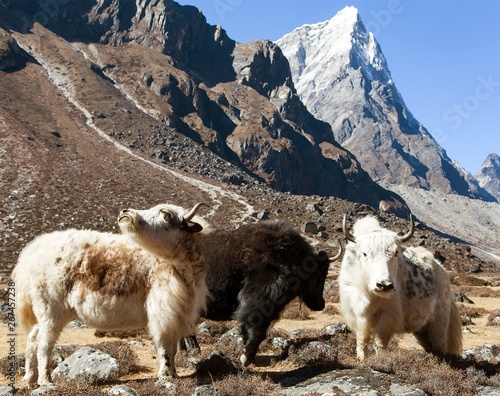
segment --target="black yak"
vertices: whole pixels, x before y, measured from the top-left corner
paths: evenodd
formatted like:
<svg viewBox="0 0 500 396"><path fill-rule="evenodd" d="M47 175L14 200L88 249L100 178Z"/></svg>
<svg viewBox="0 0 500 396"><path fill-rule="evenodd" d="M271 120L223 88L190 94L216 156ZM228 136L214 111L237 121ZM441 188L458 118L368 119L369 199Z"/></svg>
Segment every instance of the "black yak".
<svg viewBox="0 0 500 396"><path fill-rule="evenodd" d="M280 221L266 221L257 223L245 224L236 229L216 229L211 231L202 242L201 248L208 266L206 281L211 297L208 298L206 311L201 313L204 318L217 321L226 320L239 320L245 350L239 359L244 366L253 362L259 346L266 336L267 329L273 321L277 320L284 307L294 298L299 297L311 310L320 311L325 307L323 289L330 262L338 258L340 254L330 260L324 251L317 252L302 236L289 225ZM198 343L193 335L186 340L190 348L198 348Z"/></svg>

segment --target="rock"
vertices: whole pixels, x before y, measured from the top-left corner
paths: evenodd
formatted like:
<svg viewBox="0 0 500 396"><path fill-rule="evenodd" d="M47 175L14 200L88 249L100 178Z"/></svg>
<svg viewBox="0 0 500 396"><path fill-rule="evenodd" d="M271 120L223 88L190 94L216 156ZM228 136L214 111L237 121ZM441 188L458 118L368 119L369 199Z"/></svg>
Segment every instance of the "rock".
<svg viewBox="0 0 500 396"><path fill-rule="evenodd" d="M316 213L321 214L323 213L317 204L310 203L306 205L306 212L309 213Z"/></svg>
<svg viewBox="0 0 500 396"><path fill-rule="evenodd" d="M328 335L345 334L349 332L349 331L346 324L342 323L338 323L336 324L327 326L324 330Z"/></svg>
<svg viewBox="0 0 500 396"><path fill-rule="evenodd" d="M30 396L41 395L47 393L49 393L58 389L58 387L53 385L49 385L45 386L42 386L30 392Z"/></svg>
<svg viewBox="0 0 500 396"><path fill-rule="evenodd" d="M159 380L155 382L155 386L166 389L169 394L174 395L178 394L177 393L177 386L175 383L168 381L164 379L159 379Z"/></svg>
<svg viewBox="0 0 500 396"><path fill-rule="evenodd" d="M316 234L318 233L318 229L316 223L314 222L308 222L304 224L303 224L301 228L301 232L307 234Z"/></svg>
<svg viewBox="0 0 500 396"><path fill-rule="evenodd" d="M423 390L406 386L404 386L397 384L391 384L390 389L391 395L396 396L426 396L426 394Z"/></svg>
<svg viewBox="0 0 500 396"><path fill-rule="evenodd" d="M135 391L131 388L127 386L123 385L116 385L110 389L108 393L111 395L130 396L135 396L137 395Z"/></svg>
<svg viewBox="0 0 500 396"><path fill-rule="evenodd" d="M218 395L217 391L214 385L204 385L197 387L192 395L193 396L214 396Z"/></svg>
<svg viewBox="0 0 500 396"><path fill-rule="evenodd" d="M488 361L492 359L496 360L497 362L500 361L500 346L488 344L485 345L480 347L467 350L463 352L463 357L478 357L484 360Z"/></svg>
<svg viewBox="0 0 500 396"><path fill-rule="evenodd" d="M479 386L477 390L478 393L476 394L479 396L500 396L500 388L496 387L486 386Z"/></svg>
<svg viewBox="0 0 500 396"><path fill-rule="evenodd" d="M198 374L204 374L208 373L212 376L220 375L235 374L239 371L232 361L225 356L221 351L215 350L210 354L209 358L193 363Z"/></svg>
<svg viewBox="0 0 500 396"><path fill-rule="evenodd" d="M52 373L52 379L54 379L61 375L65 376L71 379L80 379L90 383L105 381L111 379L112 374L117 371L119 367L116 359L105 353L96 349L88 347L83 347L71 355L57 366Z"/></svg>

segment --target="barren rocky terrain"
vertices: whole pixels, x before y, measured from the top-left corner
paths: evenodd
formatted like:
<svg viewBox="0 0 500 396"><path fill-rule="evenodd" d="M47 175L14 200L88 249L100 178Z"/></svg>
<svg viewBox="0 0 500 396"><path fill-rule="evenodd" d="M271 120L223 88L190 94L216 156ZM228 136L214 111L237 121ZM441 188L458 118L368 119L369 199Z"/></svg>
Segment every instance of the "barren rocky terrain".
<svg viewBox="0 0 500 396"><path fill-rule="evenodd" d="M312 243L332 254L343 239L341 230L342 214L347 213L350 222L368 213L378 213L379 200L398 197L370 181L351 155L335 144L320 140L322 128L306 131L312 125L286 85L275 87L272 103L265 95L270 82L255 79L276 54L259 44L241 46L238 61L244 71L247 59L253 60L245 81L200 81L203 71L199 63L183 71L176 67L187 60L165 54L158 50L149 51L135 41L116 46L65 40L45 27L34 23L30 32L0 29L0 289L5 290L20 250L33 238L42 233L71 228L117 232L116 217L123 208L146 208L165 202L187 207L201 201L209 205L200 212L213 227L235 227L241 223L266 219L287 221L309 238ZM495 394L500 386L498 358L437 358L425 353L407 336L395 342L387 356L360 364L355 358L352 333L328 334L327 326L343 323L337 311L337 264L332 266L325 290L328 305L326 311L315 315L295 301L275 326L259 352L258 363L245 372L237 365L240 347L237 336L224 337L236 324L208 324L209 331L200 331L203 352L194 361L180 353L181 379L174 381L180 395L192 395L199 386L213 385L221 395L321 394L333 390L347 394L402 394L390 387L395 385L436 395ZM491 322L499 306L499 205L414 190L397 190L417 218L417 228L411 243L429 248L443 263L451 276L453 289L464 302L460 302L466 348L500 344L499 327ZM148 337L142 333L121 340L131 367L112 381L94 384L64 383L49 394L84 395L106 394L113 385L130 385L140 394L168 394L164 387L155 386L154 373L157 362ZM117 335L96 339L93 329L67 328L57 345L77 345L112 344ZM0 372L4 372L10 347L5 319L0 325ZM381 213L382 225L402 233L408 229L408 219ZM295 189L302 182L310 192L301 194L275 188L277 179ZM25 334L15 335L15 351L22 363ZM210 353L218 348L225 357L214 366ZM29 394L19 380L23 368L19 369L15 385L22 388L19 394ZM221 126L210 122L214 110L224 121ZM286 339L286 348L272 345L276 337ZM324 158L319 162L307 155L321 151ZM352 388L331 381L346 377ZM187 36L178 39L188 50L191 43ZM6 27L11 21L1 13L0 22ZM2 297L2 313L6 314L6 293ZM482 387L493 387L493 393L482 393ZM217 68L212 64L207 72L213 76ZM122 34L114 24L111 34ZM157 39L156 33L141 39ZM10 382L2 375L0 385ZM310 191L332 191L320 195ZM112 0L110 8L121 2ZM190 52L201 59L203 54ZM79 3L68 2L69 8Z"/></svg>

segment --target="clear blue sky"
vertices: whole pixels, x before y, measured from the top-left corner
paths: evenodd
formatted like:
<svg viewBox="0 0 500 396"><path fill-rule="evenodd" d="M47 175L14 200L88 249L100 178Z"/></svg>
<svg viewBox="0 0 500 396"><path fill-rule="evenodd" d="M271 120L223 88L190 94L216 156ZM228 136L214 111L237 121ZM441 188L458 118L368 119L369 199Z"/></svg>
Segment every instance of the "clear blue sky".
<svg viewBox="0 0 500 396"><path fill-rule="evenodd" d="M211 25L220 24L232 39L241 42L259 39L276 40L299 26L328 20L345 6L352 5L358 9L366 27L374 33L386 58L394 81L410 110L446 151L450 158L457 161L474 175L489 153L500 153L500 1L494 0L362 0L340 1L328 0L180 0L180 4L198 6Z"/></svg>

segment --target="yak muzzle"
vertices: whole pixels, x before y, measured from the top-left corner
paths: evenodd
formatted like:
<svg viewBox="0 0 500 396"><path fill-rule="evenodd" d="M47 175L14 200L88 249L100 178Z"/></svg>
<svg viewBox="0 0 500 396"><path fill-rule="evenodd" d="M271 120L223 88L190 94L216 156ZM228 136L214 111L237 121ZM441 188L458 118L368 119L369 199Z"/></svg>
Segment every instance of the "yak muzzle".
<svg viewBox="0 0 500 396"><path fill-rule="evenodd" d="M385 280L376 283L376 289L373 291L380 292L390 292L395 291L395 286L393 282L389 280Z"/></svg>

